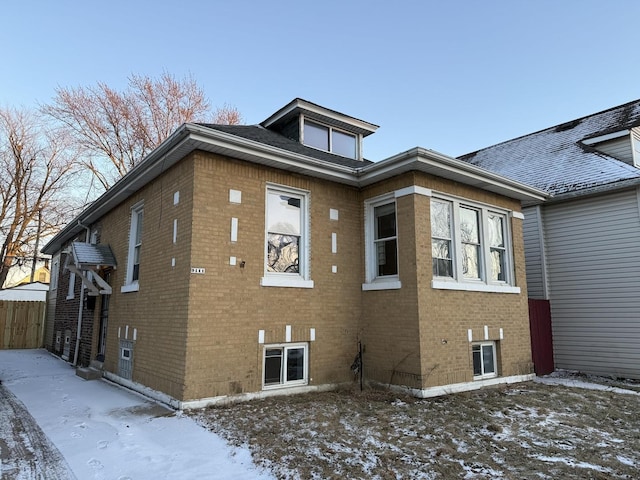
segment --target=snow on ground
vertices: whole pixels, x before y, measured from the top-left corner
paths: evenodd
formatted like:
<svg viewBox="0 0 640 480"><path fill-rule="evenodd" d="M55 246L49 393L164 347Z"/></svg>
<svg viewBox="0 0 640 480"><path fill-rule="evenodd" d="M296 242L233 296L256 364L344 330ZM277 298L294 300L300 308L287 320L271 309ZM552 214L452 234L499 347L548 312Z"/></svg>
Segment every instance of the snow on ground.
<svg viewBox="0 0 640 480"><path fill-rule="evenodd" d="M586 389L591 390L601 390L619 394L640 395L640 392L626 388L621 388L605 383L608 379L601 377L597 377L583 376L585 380L581 379L582 375L576 372L564 370L559 370L549 375L541 377L536 377L534 381L549 385L561 385L569 387ZM623 385L624 382L617 382ZM602 383L594 383L599 381Z"/></svg>
<svg viewBox="0 0 640 480"><path fill-rule="evenodd" d="M231 447L217 435L204 429L187 416L172 411L139 395L102 380L86 381L75 375L75 369L44 350L0 350L0 382L20 400L64 458L78 479L101 479L128 480L151 479L269 479L274 477L255 467L248 450L238 447ZM2 436L10 434L5 430L0 430Z"/></svg>

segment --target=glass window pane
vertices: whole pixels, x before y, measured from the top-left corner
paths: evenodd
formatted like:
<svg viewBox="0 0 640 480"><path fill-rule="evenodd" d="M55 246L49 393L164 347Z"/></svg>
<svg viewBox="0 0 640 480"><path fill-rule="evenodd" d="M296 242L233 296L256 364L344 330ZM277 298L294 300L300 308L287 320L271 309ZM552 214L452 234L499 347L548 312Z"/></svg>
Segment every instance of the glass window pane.
<svg viewBox="0 0 640 480"><path fill-rule="evenodd" d="M277 192L269 192L267 200L267 212L268 222L267 231L271 233L277 233L300 236L301 232L301 198L287 195Z"/></svg>
<svg viewBox="0 0 640 480"><path fill-rule="evenodd" d="M452 261L450 253L450 247L451 243L450 240L444 240L432 239L433 272L434 276L453 277L453 270Z"/></svg>
<svg viewBox="0 0 640 480"><path fill-rule="evenodd" d="M477 210L461 207L460 210L460 223L461 239L463 242L474 243L479 243L478 214Z"/></svg>
<svg viewBox="0 0 640 480"><path fill-rule="evenodd" d="M377 276L393 275L397 275L398 271L397 264L397 249L396 238L384 241L376 242L378 271Z"/></svg>
<svg viewBox="0 0 640 480"><path fill-rule="evenodd" d="M472 348L473 364L473 372L475 376L482 375L482 364L480 346L475 344Z"/></svg>
<svg viewBox="0 0 640 480"><path fill-rule="evenodd" d="M356 137L353 135L347 134L336 130L332 130L332 153L355 159L356 157Z"/></svg>
<svg viewBox="0 0 640 480"><path fill-rule="evenodd" d="M490 253L491 267L491 281L506 281L505 268L505 251L498 249L491 249Z"/></svg>
<svg viewBox="0 0 640 480"><path fill-rule="evenodd" d="M488 374L495 373L495 368L493 351L493 345L482 345L482 356L483 360L484 374Z"/></svg>
<svg viewBox="0 0 640 480"><path fill-rule="evenodd" d="M137 212L136 229L136 244L140 244L141 243L141 239L143 227L143 210L141 210Z"/></svg>
<svg viewBox="0 0 640 480"><path fill-rule="evenodd" d="M503 217L501 216L489 214L488 218L489 238L489 245L495 247L504 247L504 242Z"/></svg>
<svg viewBox="0 0 640 480"><path fill-rule="evenodd" d="M304 144L310 146L324 150L329 152L329 128L320 125L304 121Z"/></svg>
<svg viewBox="0 0 640 480"><path fill-rule="evenodd" d="M269 272L290 273L299 273L299 247L300 237L298 236L268 233L268 252L267 269Z"/></svg>
<svg viewBox="0 0 640 480"><path fill-rule="evenodd" d="M451 239L451 222L450 203L432 200L431 203L431 221L432 237Z"/></svg>
<svg viewBox="0 0 640 480"><path fill-rule="evenodd" d="M467 244L462 244L462 261L463 273L464 277L469 278L480 278L479 263L479 248L477 245Z"/></svg>
<svg viewBox="0 0 640 480"><path fill-rule="evenodd" d="M287 351L287 360L286 381L304 380L304 348L288 348Z"/></svg>
<svg viewBox="0 0 640 480"><path fill-rule="evenodd" d="M375 239L382 239L396 236L396 226L395 207L395 203L391 203L374 208L375 228Z"/></svg>
<svg viewBox="0 0 640 480"><path fill-rule="evenodd" d="M276 384L281 383L282 354L282 349L267 349L265 353L264 384Z"/></svg>

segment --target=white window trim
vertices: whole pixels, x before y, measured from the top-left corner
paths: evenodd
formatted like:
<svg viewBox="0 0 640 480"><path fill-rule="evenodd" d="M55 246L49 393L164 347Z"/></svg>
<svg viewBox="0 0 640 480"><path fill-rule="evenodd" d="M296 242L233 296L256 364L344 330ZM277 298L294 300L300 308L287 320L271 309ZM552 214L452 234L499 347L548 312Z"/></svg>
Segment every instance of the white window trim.
<svg viewBox="0 0 640 480"><path fill-rule="evenodd" d="M140 201L132 206L130 210L130 224L128 248L127 263L125 278L125 284L121 288L122 293L136 292L139 291L139 280L132 280L135 244L135 234L137 227L137 214L140 210L144 210L144 201Z"/></svg>
<svg viewBox="0 0 640 480"><path fill-rule="evenodd" d="M402 287L399 275L400 271L398 264L398 274L386 276L377 276L377 257L374 245L375 234L374 215L375 208L386 204L393 203L396 209L396 248L399 248L398 236L397 213L397 205L395 191L390 193L369 199L364 202L365 216L365 283L362 284L362 291L399 289ZM398 263L400 256L398 252L396 256Z"/></svg>
<svg viewBox="0 0 640 480"><path fill-rule="evenodd" d="M433 289L520 294L522 289L514 285L515 279L511 219L520 212L511 212L494 206L442 194L433 194L431 198L452 203L451 221L453 229L452 236L452 256L454 272L453 278L433 276L432 283ZM459 209L462 205L478 210L480 214L480 231L481 247L480 251L482 263L480 269L482 278L478 279L464 278L462 274L462 259L460 254L462 245L460 232ZM505 264L506 281L493 281L489 279L489 271L490 247L485 234L488 229L488 215L492 213L504 216Z"/></svg>
<svg viewBox="0 0 640 480"><path fill-rule="evenodd" d="M640 167L640 151L637 149L640 148L640 133L635 127L629 133L630 137L632 153L634 167Z"/></svg>
<svg viewBox="0 0 640 480"><path fill-rule="evenodd" d="M76 278L75 272L70 271L68 289L66 299L70 300L75 298L75 276Z"/></svg>
<svg viewBox="0 0 640 480"><path fill-rule="evenodd" d="M471 345L471 351L473 356L473 346L480 346L481 358L481 363L484 367L484 362L482 358L482 347L490 345L493 350L493 362L494 372L488 374L476 375L473 376L474 380L484 380L497 377L499 368L497 358L496 345L496 341L487 341L483 342L473 342ZM472 360L473 363L473 357Z"/></svg>
<svg viewBox="0 0 640 480"><path fill-rule="evenodd" d="M308 191L282 185L267 183L265 191L265 207L264 238L263 275L260 280L260 285L266 287L312 288L314 288L314 281L310 279L310 192ZM299 273L293 273L267 272L268 247L268 214L267 210L268 200L268 196L270 192L280 192L286 195L291 195L301 197L301 239L299 247Z"/></svg>
<svg viewBox="0 0 640 480"><path fill-rule="evenodd" d="M309 352L308 343L280 343L278 344L267 344L263 345L262 360L262 386L263 390L270 390L294 387L308 385ZM266 351L269 349L283 348L283 368L286 369L286 353L288 349L304 348L304 363L303 380L287 381L283 379L283 383L266 385L265 383Z"/></svg>
<svg viewBox="0 0 640 480"><path fill-rule="evenodd" d="M59 278L58 278L60 271L59 272L60 262L60 254L55 254L52 259L51 266L52 264L50 279L50 290L52 291L57 290Z"/></svg>

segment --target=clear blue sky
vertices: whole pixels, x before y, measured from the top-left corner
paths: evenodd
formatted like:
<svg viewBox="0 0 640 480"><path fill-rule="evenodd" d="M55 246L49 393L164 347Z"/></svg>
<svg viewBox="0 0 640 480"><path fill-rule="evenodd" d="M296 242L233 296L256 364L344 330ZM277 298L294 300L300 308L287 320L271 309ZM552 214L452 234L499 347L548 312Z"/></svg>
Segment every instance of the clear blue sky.
<svg viewBox="0 0 640 480"><path fill-rule="evenodd" d="M131 73L158 76L165 70L180 78L191 73L215 106L227 103L240 109L246 123L258 123L297 96L381 126L365 143L365 157L376 161L419 145L455 156L640 98L638 57L640 2L636 0L517 0L415 1L361 0L285 1L240 0L179 2L174 0L46 1L23 0L3 3L0 13L0 105L32 107L52 100L56 86L91 86L100 81L122 89Z"/></svg>

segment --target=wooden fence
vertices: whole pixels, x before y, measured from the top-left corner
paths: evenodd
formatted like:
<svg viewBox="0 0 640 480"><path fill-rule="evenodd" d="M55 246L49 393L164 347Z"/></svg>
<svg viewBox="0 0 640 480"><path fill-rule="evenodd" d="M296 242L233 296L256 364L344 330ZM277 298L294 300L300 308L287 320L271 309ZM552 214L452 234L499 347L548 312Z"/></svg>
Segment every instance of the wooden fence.
<svg viewBox="0 0 640 480"><path fill-rule="evenodd" d="M42 347L46 306L46 302L20 301L0 301L0 349L29 349Z"/></svg>

